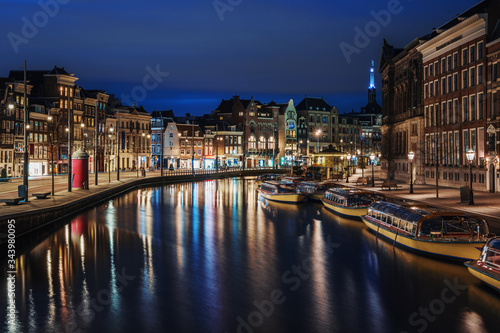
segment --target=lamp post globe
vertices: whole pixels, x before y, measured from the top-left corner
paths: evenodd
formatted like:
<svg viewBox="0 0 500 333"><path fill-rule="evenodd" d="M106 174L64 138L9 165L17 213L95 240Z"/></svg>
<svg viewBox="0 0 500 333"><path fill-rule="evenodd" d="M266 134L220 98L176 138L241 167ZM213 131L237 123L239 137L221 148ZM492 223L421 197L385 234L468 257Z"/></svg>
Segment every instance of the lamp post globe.
<svg viewBox="0 0 500 333"><path fill-rule="evenodd" d="M372 152L372 154L370 154L370 158L372 167L372 187L376 186L374 184L374 168L375 156Z"/></svg>
<svg viewBox="0 0 500 333"><path fill-rule="evenodd" d="M471 149L469 149L466 154L467 159L469 163L470 169L470 176L469 174L470 182L470 192L469 205L474 205L473 195L472 182L472 164L474 160L475 156L475 151Z"/></svg>
<svg viewBox="0 0 500 333"><path fill-rule="evenodd" d="M408 158L410 162L410 192L408 193L414 193L413 190L413 163L414 157L415 155L413 151L410 151L408 154Z"/></svg>
<svg viewBox="0 0 500 333"><path fill-rule="evenodd" d="M347 154L346 159L347 157L347 168L346 183L350 182L349 181L349 176L350 166L351 154Z"/></svg>

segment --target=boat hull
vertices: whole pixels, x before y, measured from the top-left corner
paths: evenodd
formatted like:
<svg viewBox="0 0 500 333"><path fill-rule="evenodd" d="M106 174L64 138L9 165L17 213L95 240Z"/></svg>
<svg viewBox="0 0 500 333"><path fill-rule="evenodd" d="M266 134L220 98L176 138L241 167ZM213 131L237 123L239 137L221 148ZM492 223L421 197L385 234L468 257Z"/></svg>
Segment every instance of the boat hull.
<svg viewBox="0 0 500 333"><path fill-rule="evenodd" d="M286 203L298 203L302 202L305 198L307 196L300 194L296 194L292 193L290 194L286 193L282 194L272 194L259 190L259 195L268 200L277 202Z"/></svg>
<svg viewBox="0 0 500 333"><path fill-rule="evenodd" d="M345 207L332 204L329 202L323 199L324 200L321 200L326 208L341 216L353 219L357 219L358 220L360 219L362 215L366 215L368 210L368 206L364 207Z"/></svg>
<svg viewBox="0 0 500 333"><path fill-rule="evenodd" d="M441 241L434 239L419 239L412 236L397 233L389 229L370 220L363 216L361 219L368 227L379 235L381 235L402 247L405 247L422 253L445 257L450 259L465 260L472 260L478 258L485 243L486 242L474 241Z"/></svg>
<svg viewBox="0 0 500 333"><path fill-rule="evenodd" d="M486 268L478 265L477 261L472 261L470 262L466 262L465 265L468 269L470 273L479 279L493 288L498 292L500 292L500 274L492 272L488 272Z"/></svg>

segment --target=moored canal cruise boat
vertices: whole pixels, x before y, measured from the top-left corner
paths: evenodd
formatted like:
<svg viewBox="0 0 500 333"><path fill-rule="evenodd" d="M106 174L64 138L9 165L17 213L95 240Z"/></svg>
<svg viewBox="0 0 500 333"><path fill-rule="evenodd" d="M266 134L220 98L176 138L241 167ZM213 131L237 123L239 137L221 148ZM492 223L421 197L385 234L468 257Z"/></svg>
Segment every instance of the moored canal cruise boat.
<svg viewBox="0 0 500 333"><path fill-rule="evenodd" d="M332 188L327 190L324 196L321 200L326 208L342 216L349 218L359 219L361 215L365 215L371 203L376 201L385 199L385 195L369 191L357 190L346 188Z"/></svg>
<svg viewBox="0 0 500 333"><path fill-rule="evenodd" d="M298 192L306 195L309 200L320 201L323 199L328 189L338 186L335 182L329 181L319 182L309 181L305 181L297 185Z"/></svg>
<svg viewBox="0 0 500 333"><path fill-rule="evenodd" d="M371 204L366 215L360 216L364 223L378 235L382 235L396 244L419 252L461 260L477 258L488 237L489 227L485 219L481 217L457 212L450 212L431 207L416 207L404 206L388 202L379 201Z"/></svg>
<svg viewBox="0 0 500 333"><path fill-rule="evenodd" d="M281 183L286 184L290 184L297 185L302 182L306 180L305 179L301 177L291 176L285 176L280 179Z"/></svg>
<svg viewBox="0 0 500 333"><path fill-rule="evenodd" d="M468 268L469 272L476 277L500 292L500 238L496 237L489 240L484 247L482 251L481 255L478 260L475 260L464 263Z"/></svg>
<svg viewBox="0 0 500 333"><path fill-rule="evenodd" d="M297 190L295 186L281 183L277 181L264 181L258 190L260 196L268 200L285 203L300 203L307 197L303 194L297 193Z"/></svg>
<svg viewBox="0 0 500 333"><path fill-rule="evenodd" d="M282 175L278 174L261 174L263 175L258 175L255 179L255 183L259 185L261 185L263 181L266 181L277 180L281 179Z"/></svg>

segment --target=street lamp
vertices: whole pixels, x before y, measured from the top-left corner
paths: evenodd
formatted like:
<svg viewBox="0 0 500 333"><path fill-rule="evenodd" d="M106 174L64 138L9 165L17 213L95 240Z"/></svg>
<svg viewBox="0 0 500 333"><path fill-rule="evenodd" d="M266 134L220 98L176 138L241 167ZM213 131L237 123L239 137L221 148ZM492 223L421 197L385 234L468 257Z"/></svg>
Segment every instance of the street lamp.
<svg viewBox="0 0 500 333"><path fill-rule="evenodd" d="M317 130L316 132L317 140L317 152L319 152L319 136L320 136L322 132L321 130Z"/></svg>
<svg viewBox="0 0 500 333"><path fill-rule="evenodd" d="M413 163L414 157L415 155L413 151L410 151L408 154L408 158L410 162L410 192L408 193L412 194L414 193L413 190Z"/></svg>
<svg viewBox="0 0 500 333"><path fill-rule="evenodd" d="M370 157L372 169L372 187L375 187L374 182L374 168L375 156L372 152L372 154L370 154Z"/></svg>
<svg viewBox="0 0 500 333"><path fill-rule="evenodd" d="M54 138L53 139L54 129L54 125L52 122L53 118L50 114L47 119L50 123L50 127L49 140L50 140L49 144L51 160L51 169L52 187L52 191L51 195L54 196L54 160L53 156L54 152L53 142Z"/></svg>
<svg viewBox="0 0 500 333"><path fill-rule="evenodd" d="M215 160L216 165L216 169L217 173L219 170L219 166L218 151L219 151L218 146L219 145L218 142L223 140L223 138L221 137L216 137L216 162Z"/></svg>
<svg viewBox="0 0 500 333"><path fill-rule="evenodd" d="M349 172L350 166L351 154L348 154L347 157L347 162L348 160L347 166L347 170L346 183L350 182L349 181Z"/></svg>
<svg viewBox="0 0 500 333"><path fill-rule="evenodd" d="M474 159L475 155L475 151L471 149L469 149L466 154L467 159L469 163L470 169L470 196L469 205L474 205L473 195L472 182L472 163Z"/></svg>

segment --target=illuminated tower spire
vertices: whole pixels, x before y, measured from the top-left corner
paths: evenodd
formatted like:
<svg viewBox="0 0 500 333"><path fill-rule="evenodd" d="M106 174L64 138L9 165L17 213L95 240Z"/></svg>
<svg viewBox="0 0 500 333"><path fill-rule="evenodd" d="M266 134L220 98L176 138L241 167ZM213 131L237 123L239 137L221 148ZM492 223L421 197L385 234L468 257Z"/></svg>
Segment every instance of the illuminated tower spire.
<svg viewBox="0 0 500 333"><path fill-rule="evenodd" d="M374 62L372 59L372 62L370 70L370 84L369 89L375 89L374 76Z"/></svg>
<svg viewBox="0 0 500 333"><path fill-rule="evenodd" d="M371 63L370 74L370 83L368 93L368 102L371 103L376 103L376 90L374 80L374 62L372 59Z"/></svg>

